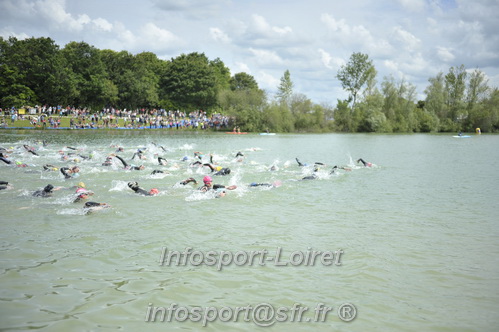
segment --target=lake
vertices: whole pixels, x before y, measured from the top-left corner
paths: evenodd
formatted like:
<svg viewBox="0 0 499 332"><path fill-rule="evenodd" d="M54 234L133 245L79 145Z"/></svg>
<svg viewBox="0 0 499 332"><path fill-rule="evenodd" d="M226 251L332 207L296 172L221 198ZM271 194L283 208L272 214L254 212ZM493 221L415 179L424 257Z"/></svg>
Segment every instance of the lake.
<svg viewBox="0 0 499 332"><path fill-rule="evenodd" d="M280 134L270 136L152 130L148 131L67 130L37 131L1 130L0 147L12 150L8 158L29 165L23 168L0 163L0 180L9 181L15 188L0 191L1 224L0 305L0 330L84 331L172 331L252 331L268 324L271 331L494 331L499 327L499 189L499 135L477 135L464 139L442 134L385 135L369 134ZM232 169L228 176L213 176L214 184L237 185L220 198L196 190L210 171L207 167L192 166L195 151L203 155L202 163L208 162L212 153L214 163ZM110 208L86 214L82 202L73 203L75 185L81 181L94 193L90 200L108 203ZM41 171L45 163L59 167L75 165L74 158L81 169L78 178L65 180L60 172ZM120 154L129 164L144 165L144 170L125 170L115 157L112 166L101 166L110 153ZM145 189L158 188L159 196L140 196L128 188L128 181L136 181ZM49 184L64 187L47 198L31 196L33 192ZM73 154L64 162L59 151L93 157L88 160ZM139 147L147 160L130 160ZM179 182L192 176L199 184L182 186ZM26 152L22 144L34 146L39 156ZM158 155L168 160L167 166L158 166ZM372 163L372 168L355 162L360 158ZM252 182L272 185L251 187ZM245 156L240 160L234 156L240 151ZM124 151L117 153L116 146L124 147ZM154 169L165 173L150 175ZM335 164L341 168L330 174ZM307 165L300 167L295 158ZM314 180L300 180L311 175Z"/></svg>

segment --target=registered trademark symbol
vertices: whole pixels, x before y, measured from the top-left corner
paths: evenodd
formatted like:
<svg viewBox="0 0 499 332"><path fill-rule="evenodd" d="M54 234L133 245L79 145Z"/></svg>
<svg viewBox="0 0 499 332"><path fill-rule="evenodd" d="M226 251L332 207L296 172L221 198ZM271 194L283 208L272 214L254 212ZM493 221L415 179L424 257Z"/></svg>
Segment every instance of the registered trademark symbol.
<svg viewBox="0 0 499 332"><path fill-rule="evenodd" d="M348 303L344 303L339 307L337 312L339 317L342 321L349 322L356 318L357 312L356 307L352 304Z"/></svg>

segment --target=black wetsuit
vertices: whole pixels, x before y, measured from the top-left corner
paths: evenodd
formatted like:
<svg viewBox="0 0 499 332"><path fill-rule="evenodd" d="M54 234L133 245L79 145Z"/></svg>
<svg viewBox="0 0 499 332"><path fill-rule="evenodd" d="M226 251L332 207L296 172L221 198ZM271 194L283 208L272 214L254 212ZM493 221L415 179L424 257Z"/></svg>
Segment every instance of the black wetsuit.
<svg viewBox="0 0 499 332"><path fill-rule="evenodd" d="M366 167L372 166L371 165L371 164L365 161L361 158L360 157L357 161L357 163L360 162Z"/></svg>
<svg viewBox="0 0 499 332"><path fill-rule="evenodd" d="M142 188L138 187L133 187L135 188L131 188L135 193L146 196L151 196L153 195L149 193L149 192Z"/></svg>
<svg viewBox="0 0 499 332"><path fill-rule="evenodd" d="M125 169L130 169L139 170L141 169L140 166L132 166L127 164L125 160L122 157L118 156L114 156L117 158L123 163Z"/></svg>
<svg viewBox="0 0 499 332"><path fill-rule="evenodd" d="M302 180L314 180L318 177L317 176L315 173L313 174L312 175L303 177Z"/></svg>
<svg viewBox="0 0 499 332"><path fill-rule="evenodd" d="M9 185L8 187L9 183L6 181L0 181L0 190L4 190L9 188Z"/></svg>
<svg viewBox="0 0 499 332"><path fill-rule="evenodd" d="M221 169L215 173L213 174L216 175L222 175L220 176L228 175L232 172L231 171L229 168L223 168ZM211 164L207 163L206 163L202 165L207 166L211 169L212 172L216 171L216 170Z"/></svg>
<svg viewBox="0 0 499 332"><path fill-rule="evenodd" d="M210 187L206 185L202 186L203 187L198 188L199 191L206 192L210 190L215 190L223 188L227 188L223 185L221 185L215 184Z"/></svg>
<svg viewBox="0 0 499 332"><path fill-rule="evenodd" d="M94 202L90 201L91 202L86 202L84 206L85 208L89 208L94 207L101 206L101 203Z"/></svg>
<svg viewBox="0 0 499 332"><path fill-rule="evenodd" d="M133 160L134 160L136 156L140 158L138 159L142 159L143 155L142 156L142 151L139 150L139 151L133 154L132 159Z"/></svg>
<svg viewBox="0 0 499 332"><path fill-rule="evenodd" d="M163 165L167 164L167 160L161 157L158 157L158 161L159 165Z"/></svg>
<svg viewBox="0 0 499 332"><path fill-rule="evenodd" d="M215 175L219 175L223 176L228 175L232 172L231 171L229 168L222 168L221 170L213 174Z"/></svg>
<svg viewBox="0 0 499 332"><path fill-rule="evenodd" d="M4 153L0 153L0 160L7 164L12 164L12 161L8 160L5 155L2 154Z"/></svg>
<svg viewBox="0 0 499 332"><path fill-rule="evenodd" d="M28 152L34 155L38 156L38 154L33 150L35 149L26 145L23 145L23 146L27 151Z"/></svg>
<svg viewBox="0 0 499 332"><path fill-rule="evenodd" d="M197 184L197 181L193 178L189 178L179 183L182 185L185 185L192 182L192 183Z"/></svg>
<svg viewBox="0 0 499 332"><path fill-rule="evenodd" d="M33 196L38 197L51 197L53 192L52 191L54 187L50 184L40 190L35 191L33 194Z"/></svg>
<svg viewBox="0 0 499 332"><path fill-rule="evenodd" d="M164 173L164 171L160 170L152 170L154 171L150 174L153 175L160 173Z"/></svg>
<svg viewBox="0 0 499 332"><path fill-rule="evenodd" d="M71 179L72 177L70 170L71 171L68 167L62 167L61 169L60 167L60 172L64 175L65 179Z"/></svg>
<svg viewBox="0 0 499 332"><path fill-rule="evenodd" d="M303 167L303 166L307 166L307 164L304 164L299 161L298 158L295 158L298 164L298 166Z"/></svg>
<svg viewBox="0 0 499 332"><path fill-rule="evenodd" d="M250 187L254 187L261 186L269 187L273 186L272 184L268 183L252 183L251 182Z"/></svg>

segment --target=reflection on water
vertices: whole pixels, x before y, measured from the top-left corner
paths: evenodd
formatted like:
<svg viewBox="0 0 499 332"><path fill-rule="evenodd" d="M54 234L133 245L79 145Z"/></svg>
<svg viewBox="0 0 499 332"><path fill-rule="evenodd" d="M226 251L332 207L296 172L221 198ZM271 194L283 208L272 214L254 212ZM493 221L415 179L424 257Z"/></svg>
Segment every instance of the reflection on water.
<svg viewBox="0 0 499 332"><path fill-rule="evenodd" d="M145 322L148 308L164 306L239 307L264 303L291 308L296 303L310 308L305 318L313 318L313 310L319 302L333 308L325 322L277 322L269 329L286 331L335 330L364 331L377 329L385 331L493 331L499 324L496 309L499 304L498 261L497 185L499 178L493 161L499 160L498 137L483 135L461 140L445 135L285 135L270 136L128 131L56 132L12 131L0 131L0 147L12 150L10 157L30 166L23 168L0 164L0 180L12 182L14 189L0 191L0 206L2 213L0 327L9 330L44 329L54 331L81 330L201 330L201 322ZM286 258L298 250L343 251L342 266L323 266L228 265L220 271L210 265L160 266L159 261L163 247L181 251L188 247L201 251L275 251L279 246ZM238 186L221 199L197 192L208 167L191 167L195 152L203 153L203 163L212 155L214 162L231 169L230 176L214 177L214 183ZM80 177L65 181L59 171L43 172L42 165L52 164L58 168L75 163L60 160L60 151L71 152L68 146L77 148L76 153L93 156L91 160L79 159ZM80 180L95 193L90 200L109 203L112 208L85 215L82 203L73 203L74 187ZM241 318L236 322L211 321L205 330L254 331L257 325ZM116 150L121 145L125 151L119 153L128 163L146 166L142 171L125 170L118 161L107 167L101 165L108 155ZM357 309L357 318L347 324L337 317L342 303L353 303ZM157 188L162 192L156 196L139 196L128 188L128 181L137 181L144 189ZM64 187L48 198L32 197L33 191L49 184ZM23 151L22 143L37 147L39 157ZM138 148L143 148L146 160L130 160ZM374 163L374 167L365 168L355 162L359 157ZM183 186L178 183L190 176L199 182ZM157 164L158 155L169 161L164 167ZM251 182L280 185L250 187ZM332 173L333 165L350 167ZM245 155L241 162L235 157L238 151ZM300 181L314 173L316 180ZM47 140L48 146L37 144L35 140ZM313 172L316 161L325 164ZM296 157L308 166L298 167ZM156 169L165 172L150 175Z"/></svg>

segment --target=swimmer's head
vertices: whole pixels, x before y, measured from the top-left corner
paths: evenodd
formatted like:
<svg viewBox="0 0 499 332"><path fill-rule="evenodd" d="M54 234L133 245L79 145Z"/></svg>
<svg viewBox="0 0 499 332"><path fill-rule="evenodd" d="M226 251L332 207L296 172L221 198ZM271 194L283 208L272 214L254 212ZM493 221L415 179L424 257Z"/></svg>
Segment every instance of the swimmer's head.
<svg viewBox="0 0 499 332"><path fill-rule="evenodd" d="M80 170L81 169L77 166L75 166L71 168L71 171L75 173L78 173Z"/></svg>
<svg viewBox="0 0 499 332"><path fill-rule="evenodd" d="M138 183L136 182L129 182L128 185L128 187L134 190L138 189L139 187Z"/></svg>
<svg viewBox="0 0 499 332"><path fill-rule="evenodd" d="M155 195L159 194L159 190L156 188L154 188L150 190L149 193L151 195Z"/></svg>
<svg viewBox="0 0 499 332"><path fill-rule="evenodd" d="M205 176L203 179L203 181L205 184L210 183L212 183L212 178L209 176Z"/></svg>
<svg viewBox="0 0 499 332"><path fill-rule="evenodd" d="M80 182L76 185L81 188L85 188L86 187L84 183L82 182Z"/></svg>
<svg viewBox="0 0 499 332"><path fill-rule="evenodd" d="M182 159L182 161L187 161L188 159L187 155L186 157L185 155Z"/></svg>
<svg viewBox="0 0 499 332"><path fill-rule="evenodd" d="M53 190L54 186L50 184L46 185L48 186L45 186L43 190L46 192L51 192Z"/></svg>

